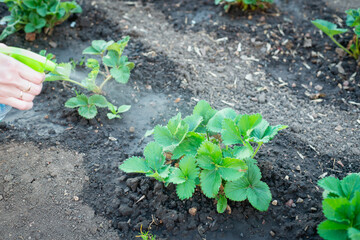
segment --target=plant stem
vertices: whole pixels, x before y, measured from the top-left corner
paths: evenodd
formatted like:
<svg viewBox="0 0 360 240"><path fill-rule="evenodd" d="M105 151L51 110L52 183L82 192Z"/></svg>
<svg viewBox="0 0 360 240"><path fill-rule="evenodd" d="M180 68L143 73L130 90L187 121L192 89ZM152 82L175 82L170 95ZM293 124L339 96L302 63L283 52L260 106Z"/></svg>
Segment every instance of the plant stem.
<svg viewBox="0 0 360 240"><path fill-rule="evenodd" d="M329 36L337 46L338 46L346 52L351 56L353 56L356 60L356 57L346 48L337 41L334 37L329 35Z"/></svg>
<svg viewBox="0 0 360 240"><path fill-rule="evenodd" d="M68 79L61 79L61 81L65 81L70 82L74 84L78 85L86 89L87 89L87 87L80 83L74 80Z"/></svg>
<svg viewBox="0 0 360 240"><path fill-rule="evenodd" d="M358 59L360 54L360 52L359 39L357 35L356 36L356 49L355 50L356 54L355 58Z"/></svg>
<svg viewBox="0 0 360 240"><path fill-rule="evenodd" d="M258 146L253 155L252 158L254 158L257 153L262 145L264 143L259 143Z"/></svg>
<svg viewBox="0 0 360 240"><path fill-rule="evenodd" d="M112 79L112 76L110 75L109 74L100 86L101 87L99 87L101 91L102 89L107 82Z"/></svg>

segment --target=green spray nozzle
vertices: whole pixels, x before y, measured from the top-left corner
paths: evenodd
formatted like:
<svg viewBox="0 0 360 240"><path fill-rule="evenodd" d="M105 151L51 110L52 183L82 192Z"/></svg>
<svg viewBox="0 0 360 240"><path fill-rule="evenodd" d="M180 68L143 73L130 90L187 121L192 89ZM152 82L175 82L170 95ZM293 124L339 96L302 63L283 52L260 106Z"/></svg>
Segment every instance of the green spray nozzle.
<svg viewBox="0 0 360 240"><path fill-rule="evenodd" d="M0 53L10 56L28 66L38 72L43 72L48 71L53 72L56 70L57 64L51 61L45 57L30 51L24 49L13 47L4 47L0 46Z"/></svg>

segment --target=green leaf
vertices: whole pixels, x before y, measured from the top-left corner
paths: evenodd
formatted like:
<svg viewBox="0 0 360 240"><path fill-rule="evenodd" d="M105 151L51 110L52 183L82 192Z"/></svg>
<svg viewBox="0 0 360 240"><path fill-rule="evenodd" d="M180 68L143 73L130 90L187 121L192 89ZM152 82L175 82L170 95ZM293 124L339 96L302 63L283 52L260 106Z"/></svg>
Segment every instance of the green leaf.
<svg viewBox="0 0 360 240"><path fill-rule="evenodd" d="M348 231L348 236L349 236L351 240L359 240L360 238L360 230L359 230L355 228L349 228Z"/></svg>
<svg viewBox="0 0 360 240"><path fill-rule="evenodd" d="M104 65L105 65L109 67L115 68L119 67L121 63L120 62L120 57L116 51L109 51L107 55L102 58Z"/></svg>
<svg viewBox="0 0 360 240"><path fill-rule="evenodd" d="M121 116L116 114L111 113L107 113L108 120L109 118L111 120L117 118L121 119Z"/></svg>
<svg viewBox="0 0 360 240"><path fill-rule="evenodd" d="M88 99L85 95L81 94L76 97L71 98L65 103L65 107L70 108L75 108L83 106L87 106L88 104Z"/></svg>
<svg viewBox="0 0 360 240"><path fill-rule="evenodd" d="M41 4L41 5L36 8L37 13L42 17L45 17L47 13L47 5L44 3Z"/></svg>
<svg viewBox="0 0 360 240"><path fill-rule="evenodd" d="M224 119L222 123L222 129L221 133L223 141L223 144L228 145L238 144L243 142L240 131L236 124L235 124L234 120L230 119Z"/></svg>
<svg viewBox="0 0 360 240"><path fill-rule="evenodd" d="M165 157L163 154L163 149L158 143L154 142L151 142L145 147L144 152L145 159L147 162L149 167L153 169L154 171L158 171L162 167L165 162Z"/></svg>
<svg viewBox="0 0 360 240"><path fill-rule="evenodd" d="M198 115L189 115L191 116L187 116L184 120L184 122L186 122L189 126L189 130L187 131L191 132L195 131L199 126L202 122L203 121L203 117L202 117Z"/></svg>
<svg viewBox="0 0 360 240"><path fill-rule="evenodd" d="M197 155L197 162L198 164L201 168L211 170L215 168L215 164L219 164L221 162L222 158L222 153L220 147L208 141L204 141L201 145L198 150Z"/></svg>
<svg viewBox="0 0 360 240"><path fill-rule="evenodd" d="M38 6L38 1L32 0L23 0L24 5L31 9L36 9Z"/></svg>
<svg viewBox="0 0 360 240"><path fill-rule="evenodd" d="M181 114L179 114L168 121L167 127L157 126L155 127L154 131L154 135L155 141L159 143L164 147L166 151L173 151L175 147L176 147L183 141L187 134L189 128L188 124L181 120Z"/></svg>
<svg viewBox="0 0 360 240"><path fill-rule="evenodd" d="M124 161L124 163L119 166L119 169L127 173L146 173L150 171L151 170L147 165L146 161L144 159L137 157L132 157Z"/></svg>
<svg viewBox="0 0 360 240"><path fill-rule="evenodd" d="M178 159L185 155L188 156L195 156L197 153L197 151L200 146L205 139L205 137L200 134L193 132L189 132L183 141L175 148L173 152L172 159Z"/></svg>
<svg viewBox="0 0 360 240"><path fill-rule="evenodd" d="M178 196L181 200L188 199L192 196L195 191L195 189L196 185L194 180L193 180L190 179L185 182L177 185L176 187L176 191Z"/></svg>
<svg viewBox="0 0 360 240"><path fill-rule="evenodd" d="M87 119L93 119L97 114L97 109L95 105L92 105L88 106L81 106L78 110L79 114L83 117Z"/></svg>
<svg viewBox="0 0 360 240"><path fill-rule="evenodd" d="M311 22L314 24L314 25L326 34L331 37L336 35L344 33L348 31L347 29L342 29L337 27L337 25L332 23L325 20L319 19L316 20Z"/></svg>
<svg viewBox="0 0 360 240"><path fill-rule="evenodd" d="M247 198L252 205L254 207L260 211L265 211L267 210L271 200L271 193L269 188L267 184L261 181L260 182L261 177L261 173L259 168L254 164L248 164L248 169L244 176L235 181L226 183L224 190L225 193L228 198L234 201L242 201Z"/></svg>
<svg viewBox="0 0 360 240"><path fill-rule="evenodd" d="M98 107L104 108L108 107L108 102L104 96L100 95L96 95L98 94L90 96L88 100L88 104L93 104L97 106Z"/></svg>
<svg viewBox="0 0 360 240"><path fill-rule="evenodd" d="M335 194L339 197L344 195L342 191L341 184L340 185L340 180L334 177L326 177L326 178L319 180L318 185L321 187L329 193ZM327 197L326 195L325 197Z"/></svg>
<svg viewBox="0 0 360 240"><path fill-rule="evenodd" d="M249 137L249 140L258 143L266 143L270 141L276 136L279 131L284 129L288 127L284 125L271 126L270 127L268 122L264 120L262 120L260 124L252 131Z"/></svg>
<svg viewBox="0 0 360 240"><path fill-rule="evenodd" d="M269 188L267 184L263 182L260 181L251 187L247 189L247 197L252 206L260 211L265 211L268 209L272 196Z"/></svg>
<svg viewBox="0 0 360 240"><path fill-rule="evenodd" d="M131 105L122 105L118 108L117 113L123 113L129 111L131 109Z"/></svg>
<svg viewBox="0 0 360 240"><path fill-rule="evenodd" d="M99 69L100 67L99 61L95 59L91 58L89 59L87 59L86 67L93 69Z"/></svg>
<svg viewBox="0 0 360 240"><path fill-rule="evenodd" d="M355 193L355 192L360 191L360 176L356 174L351 174L344 178L341 182L341 187L345 197L350 200L354 197Z"/></svg>
<svg viewBox="0 0 360 240"><path fill-rule="evenodd" d="M347 230L349 227L349 225L348 224L333 222L335 221L326 220L319 224L317 229L320 236L326 240L346 240L348 239L347 234Z"/></svg>
<svg viewBox="0 0 360 240"><path fill-rule="evenodd" d="M27 33L35 32L36 30L35 26L31 23L29 23L25 25L24 31Z"/></svg>
<svg viewBox="0 0 360 240"><path fill-rule="evenodd" d="M354 26L360 25L360 8L358 9L350 9L346 11L347 15L347 19L346 22L347 26L352 27L356 27Z"/></svg>
<svg viewBox="0 0 360 240"><path fill-rule="evenodd" d="M357 191L355 194L355 195L351 201L351 203L353 210L355 216L356 216L354 220L353 225L354 226L360 229L360 191Z"/></svg>
<svg viewBox="0 0 360 240"><path fill-rule="evenodd" d="M92 41L92 47L97 50L97 51L101 53L102 52L104 52L107 48L109 46L115 42L113 41L107 42L103 40L96 40Z"/></svg>
<svg viewBox="0 0 360 240"><path fill-rule="evenodd" d="M262 116L259 114L254 114L252 115L239 115L236 119L237 126L240 131L241 135L245 137L246 138L248 138L250 134L256 126L258 126L262 121Z"/></svg>
<svg viewBox="0 0 360 240"><path fill-rule="evenodd" d="M227 199L224 195L220 195L218 200L217 201L217 211L218 213L222 213L226 210L227 206Z"/></svg>
<svg viewBox="0 0 360 240"><path fill-rule="evenodd" d="M144 136L145 138L149 136L154 134L154 129L150 129L152 130L147 130Z"/></svg>
<svg viewBox="0 0 360 240"><path fill-rule="evenodd" d="M244 146L239 147L239 146L234 147L233 152L233 157L239 159L243 160L249 158L251 158L254 152L254 151L250 143L246 142Z"/></svg>
<svg viewBox="0 0 360 240"><path fill-rule="evenodd" d="M197 129L196 130L197 132L202 133L206 133L206 125L207 125L209 120L214 116L217 111L211 108L210 104L204 100L200 100L194 108L193 113L193 115L197 116L201 116L203 119L201 123Z"/></svg>
<svg viewBox="0 0 360 240"><path fill-rule="evenodd" d="M82 54L87 55L85 54L92 55L99 55L102 53L100 52L93 47L91 46L83 50Z"/></svg>
<svg viewBox="0 0 360 240"><path fill-rule="evenodd" d="M130 39L130 38L131 37L127 36L125 37L121 40L116 43L113 43L107 47L107 50L112 51L113 51L117 52L119 56L121 56Z"/></svg>
<svg viewBox="0 0 360 240"><path fill-rule="evenodd" d="M214 196L218 194L221 183L221 178L219 172L215 170L202 170L200 177L201 186L202 190L205 195L206 196L210 198L214 198Z"/></svg>
<svg viewBox="0 0 360 240"><path fill-rule="evenodd" d="M177 193L179 197L181 200L190 198L193 194L196 186L195 181L198 178L200 170L197 166L194 157L190 156L185 156L179 163L179 169L175 169L173 178L171 178L172 182L173 182L180 185L177 186ZM180 183L181 180L185 180L181 182Z"/></svg>
<svg viewBox="0 0 360 240"><path fill-rule="evenodd" d="M121 66L118 68L113 68L110 70L111 76L113 76L115 80L119 83L125 84L129 81L130 75L130 71L128 67L126 66Z"/></svg>
<svg viewBox="0 0 360 240"><path fill-rule="evenodd" d="M168 181L175 184L180 184L185 182L186 180L186 179L184 175L180 169L176 168L172 171L172 172L170 176Z"/></svg>
<svg viewBox="0 0 360 240"><path fill-rule="evenodd" d="M221 177L227 181L234 181L240 178L241 177L243 177L248 168L247 164L242 160L238 159L230 158L224 158L220 164L218 165L218 169L221 175Z"/></svg>
<svg viewBox="0 0 360 240"><path fill-rule="evenodd" d="M329 199L324 199L322 203L323 207L323 211L326 218L333 221L342 222L349 224L351 220L354 216L351 205L348 199L344 198L327 198Z"/></svg>
<svg viewBox="0 0 360 240"><path fill-rule="evenodd" d="M244 177L232 182L227 182L225 186L224 190L226 197L234 201L243 201L247 199L247 190L250 184L246 177Z"/></svg>
<svg viewBox="0 0 360 240"><path fill-rule="evenodd" d="M237 114L236 113L233 109L229 108L226 108L216 113L209 121L207 125L207 129L212 132L220 133L222 129L222 124L224 119L228 118L229 119L235 119Z"/></svg>

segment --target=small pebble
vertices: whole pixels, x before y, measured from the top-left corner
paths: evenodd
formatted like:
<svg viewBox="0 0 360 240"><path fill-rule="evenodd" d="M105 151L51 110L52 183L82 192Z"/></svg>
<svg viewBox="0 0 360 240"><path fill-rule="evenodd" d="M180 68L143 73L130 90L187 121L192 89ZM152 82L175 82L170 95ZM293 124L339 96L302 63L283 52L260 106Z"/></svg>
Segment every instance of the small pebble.
<svg viewBox="0 0 360 240"><path fill-rule="evenodd" d="M298 171L301 171L301 168L298 164L295 169Z"/></svg>
<svg viewBox="0 0 360 240"><path fill-rule="evenodd" d="M294 203L295 202L291 199L286 202L286 206L291 207L292 207L292 206Z"/></svg>
<svg viewBox="0 0 360 240"><path fill-rule="evenodd" d="M273 200L272 203L272 205L277 206L278 205L278 201L277 200Z"/></svg>
<svg viewBox="0 0 360 240"><path fill-rule="evenodd" d="M129 130L130 133L134 133L135 131L135 127L130 127Z"/></svg>
<svg viewBox="0 0 360 240"><path fill-rule="evenodd" d="M298 198L296 202L297 203L303 203L305 201L301 198Z"/></svg>
<svg viewBox="0 0 360 240"><path fill-rule="evenodd" d="M343 130L342 126L338 125L339 126L335 127L335 130L338 131L342 131Z"/></svg>
<svg viewBox="0 0 360 240"><path fill-rule="evenodd" d="M311 207L311 211L315 212L316 210L317 212L317 208L313 207Z"/></svg>
<svg viewBox="0 0 360 240"><path fill-rule="evenodd" d="M5 181L8 182L14 179L14 177L13 176L9 174L10 175L5 175L4 178Z"/></svg>
<svg viewBox="0 0 360 240"><path fill-rule="evenodd" d="M284 179L287 180L289 180L289 176L287 174Z"/></svg>
<svg viewBox="0 0 360 240"><path fill-rule="evenodd" d="M270 235L273 237L275 237L275 232L271 231L270 230Z"/></svg>
<svg viewBox="0 0 360 240"><path fill-rule="evenodd" d="M322 86L318 85L316 85L315 88L317 91L320 91L324 88Z"/></svg>
<svg viewBox="0 0 360 240"><path fill-rule="evenodd" d="M190 208L189 211L190 215L195 216L197 211L198 210L194 207Z"/></svg>
<svg viewBox="0 0 360 240"><path fill-rule="evenodd" d="M75 196L73 197L74 201L79 201L79 197L77 196Z"/></svg>
<svg viewBox="0 0 360 240"><path fill-rule="evenodd" d="M0 201L3 200L3 196L1 194L0 197Z"/></svg>

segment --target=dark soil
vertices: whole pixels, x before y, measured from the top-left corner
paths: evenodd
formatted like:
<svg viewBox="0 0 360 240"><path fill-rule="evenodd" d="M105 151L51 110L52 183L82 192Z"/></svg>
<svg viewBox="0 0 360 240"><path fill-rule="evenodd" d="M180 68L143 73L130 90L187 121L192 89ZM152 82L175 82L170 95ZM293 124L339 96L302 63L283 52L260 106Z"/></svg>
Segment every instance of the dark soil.
<svg viewBox="0 0 360 240"><path fill-rule="evenodd" d="M0 124L0 150L24 147L23 142L31 142L38 147L26 146L38 153L38 158L46 156L48 148L67 155L66 150L84 153L83 160L61 159L64 163L76 165L77 171L63 173L68 179L86 177L87 181L78 181L83 185L82 190L70 184L68 188L81 199L80 203L61 198L60 205L65 209L78 209L67 214L71 217L45 226L37 226L42 234L36 234L19 224L0 226L0 234L7 239L16 239L8 236L37 237L43 239L70 239L72 235L55 237L53 229L74 224L66 219L74 219L85 208L85 215L92 215L85 206L94 209L97 220L83 222L84 229L78 232L76 239L116 239L110 232L117 231L119 239L134 239L142 226L163 239L320 239L316 233L316 227L323 219L321 208L321 190L315 185L320 177L332 175L342 177L351 172L360 172L359 118L360 84L359 72L359 65L347 56L339 57L332 42L318 33L309 21L318 17L333 20L335 14L343 18L344 14L336 12L321 1L300 0L295 2L280 1L270 10L245 13L233 8L227 15L219 6L213 5L213 0L151 1L136 2L103 0L82 2L84 13L57 27L52 37L40 35L35 43L24 42L24 33L18 33L9 37L4 43L38 51L42 49L55 53L59 60L68 61L70 57L81 59L81 51L95 39L116 40L125 35L132 36L125 53L136 66L127 85L110 84L105 90L109 99L116 105L129 104L133 107L121 120L110 121L103 110L96 119L89 121L80 118L76 111L62 107L66 100L74 95L73 87L57 83L45 83L43 93L37 99L33 110L26 112L12 111L4 123ZM250 113L259 112L273 124L286 124L291 126L259 151L258 158L264 181L268 184L278 205L270 205L268 212L258 212L247 202L240 203L230 202L231 214L217 214L213 200L208 199L197 191L192 199L185 201L178 200L173 184L166 188L160 183L136 174L125 174L118 170L118 165L131 155L142 156L143 147L152 139L143 139L145 131L165 122L179 111L186 115L200 98L207 100L216 108L233 107L239 112ZM42 163L36 173L29 169L12 168L10 164L1 166L1 162L10 162L17 151L5 151L0 157L0 212L5 212L3 221L13 222L8 205L13 202L20 202L17 206L28 207L21 203L23 196L13 183L27 171L37 176L47 171L48 165ZM47 198L49 193L38 186L29 192L31 202L42 196ZM51 178L58 183L50 186L59 187L63 185L61 170ZM34 205L37 214L47 216L48 206ZM2 181L10 171L15 181ZM187 211L194 206L198 213L192 217ZM0 16L4 16L7 9L0 5ZM305 38L311 39L311 46L304 47ZM110 228L104 228L100 218L105 219ZM24 220L25 225L37 220L30 218ZM69 28L71 20L76 22L76 28ZM50 48L49 42L57 43L57 48ZM291 201L295 203L291 208L285 204ZM338 67L340 61L345 73Z"/></svg>

